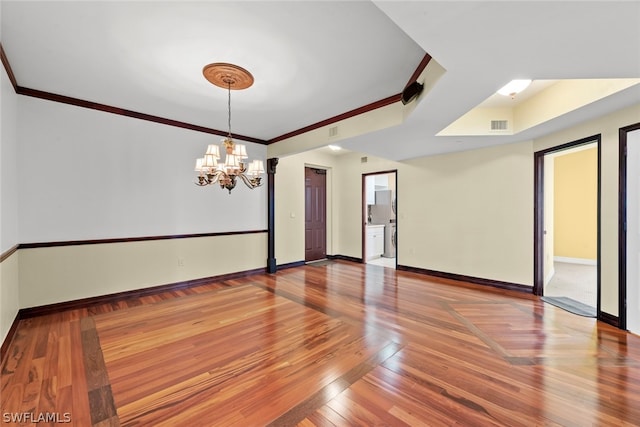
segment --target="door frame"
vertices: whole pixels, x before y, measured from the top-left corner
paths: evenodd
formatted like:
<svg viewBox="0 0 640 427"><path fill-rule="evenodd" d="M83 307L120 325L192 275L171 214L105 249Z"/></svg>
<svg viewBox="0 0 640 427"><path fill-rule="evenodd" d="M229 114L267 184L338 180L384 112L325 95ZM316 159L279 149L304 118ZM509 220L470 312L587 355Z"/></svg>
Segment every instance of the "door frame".
<svg viewBox="0 0 640 427"><path fill-rule="evenodd" d="M640 130L640 123L636 123L619 129L619 175L618 180L619 184L618 213L618 295L618 327L623 330L627 330L627 235L626 231L627 209L627 134L634 131Z"/></svg>
<svg viewBox="0 0 640 427"><path fill-rule="evenodd" d="M544 161L546 155L562 151L591 143L595 143L597 147L597 252L597 318L602 320L601 303L601 134L595 135L534 152L534 279L533 294L539 296L543 295L544 283Z"/></svg>
<svg viewBox="0 0 640 427"><path fill-rule="evenodd" d="M398 199L399 201L398 192L398 169L391 169L393 170L388 170L365 173L362 173L361 182L361 258L360 262L366 265L366 230L367 220L365 210L366 204L366 177L374 175L395 174L395 189L394 187L396 204L396 248L395 269L397 269L398 263Z"/></svg>

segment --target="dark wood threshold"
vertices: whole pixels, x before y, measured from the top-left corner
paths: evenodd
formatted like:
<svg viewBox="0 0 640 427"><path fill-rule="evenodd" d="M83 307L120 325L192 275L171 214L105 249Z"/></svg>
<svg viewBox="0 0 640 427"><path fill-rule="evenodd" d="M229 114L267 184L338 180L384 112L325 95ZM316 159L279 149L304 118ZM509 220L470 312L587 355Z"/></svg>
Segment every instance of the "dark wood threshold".
<svg viewBox="0 0 640 427"><path fill-rule="evenodd" d="M349 256L341 255L337 254L339 255L327 255L327 258L331 260L340 260L358 263L363 263L363 262L362 258L353 257Z"/></svg>
<svg viewBox="0 0 640 427"><path fill-rule="evenodd" d="M494 280L450 273L414 267L402 265L397 265L397 269L400 270L410 272L446 279L462 282L466 282L486 286L532 294L532 287L530 286L514 283Z"/></svg>
<svg viewBox="0 0 640 427"><path fill-rule="evenodd" d="M620 328L620 321L618 316L615 316L605 312L600 312L598 315L598 320L613 326L617 328Z"/></svg>

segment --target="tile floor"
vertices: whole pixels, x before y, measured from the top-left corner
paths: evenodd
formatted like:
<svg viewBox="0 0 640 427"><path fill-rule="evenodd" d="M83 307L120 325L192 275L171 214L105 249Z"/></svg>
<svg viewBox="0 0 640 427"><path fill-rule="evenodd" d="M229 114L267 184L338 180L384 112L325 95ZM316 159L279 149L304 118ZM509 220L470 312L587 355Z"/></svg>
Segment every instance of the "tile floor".
<svg viewBox="0 0 640 427"><path fill-rule="evenodd" d="M389 258L382 257L378 258L375 258L367 261L367 264L372 264L381 266L389 268L396 268L396 258Z"/></svg>
<svg viewBox="0 0 640 427"><path fill-rule="evenodd" d="M597 267L594 265L588 265L559 262L554 262L555 273L551 280L544 288L544 296L565 296L596 308L597 300Z"/></svg>

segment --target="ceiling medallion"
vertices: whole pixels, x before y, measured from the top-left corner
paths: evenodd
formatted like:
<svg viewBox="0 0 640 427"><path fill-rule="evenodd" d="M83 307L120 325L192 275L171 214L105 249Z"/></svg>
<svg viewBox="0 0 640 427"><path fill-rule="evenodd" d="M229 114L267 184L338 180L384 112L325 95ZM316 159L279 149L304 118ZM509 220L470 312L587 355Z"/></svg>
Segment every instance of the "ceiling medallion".
<svg viewBox="0 0 640 427"><path fill-rule="evenodd" d="M241 90L250 87L254 83L254 79L251 73L245 69L234 64L224 63L213 63L206 65L203 69L203 75L209 82L219 87L226 89L231 85L230 89L237 90Z"/></svg>
<svg viewBox="0 0 640 427"><path fill-rule="evenodd" d="M249 164L245 163L247 158L246 146L242 144L234 144L231 133L231 89L238 90L249 88L254 82L253 76L247 70L234 64L222 63L213 63L203 67L203 75L211 83L228 91L228 136L222 140L222 146L225 159L223 163L218 163L221 158L218 144L210 144L205 153L204 157L196 159L195 171L199 173L196 185L205 186L218 183L222 189L226 189L230 192L236 186L237 178L241 179L249 188L253 189L261 185L261 176L264 172L263 160L255 160Z"/></svg>

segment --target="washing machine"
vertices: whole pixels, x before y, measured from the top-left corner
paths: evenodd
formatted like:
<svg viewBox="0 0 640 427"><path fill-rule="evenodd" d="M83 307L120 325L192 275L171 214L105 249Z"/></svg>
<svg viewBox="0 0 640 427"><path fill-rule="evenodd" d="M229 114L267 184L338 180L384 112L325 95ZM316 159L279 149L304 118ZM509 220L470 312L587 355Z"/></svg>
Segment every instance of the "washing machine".
<svg viewBox="0 0 640 427"><path fill-rule="evenodd" d="M384 252L382 256L388 258L396 258L396 223L385 224L385 227Z"/></svg>

